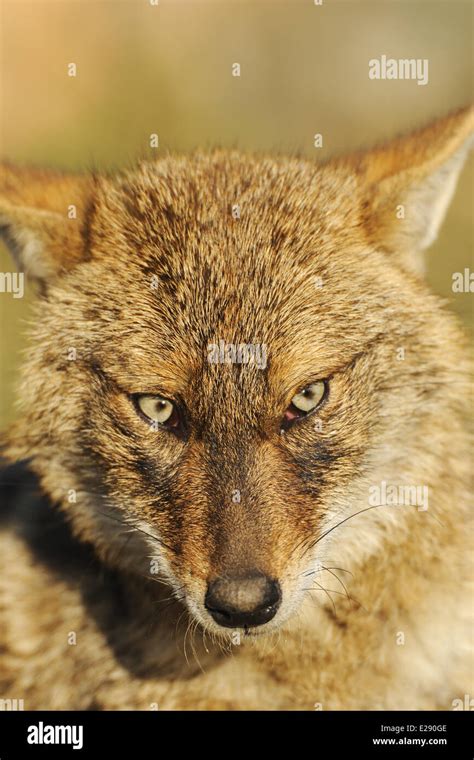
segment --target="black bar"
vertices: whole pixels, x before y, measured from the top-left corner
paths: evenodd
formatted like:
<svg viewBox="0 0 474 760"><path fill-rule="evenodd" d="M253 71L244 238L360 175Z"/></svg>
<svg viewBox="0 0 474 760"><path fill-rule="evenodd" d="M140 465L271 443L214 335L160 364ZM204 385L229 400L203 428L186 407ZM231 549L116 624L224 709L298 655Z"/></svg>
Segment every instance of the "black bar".
<svg viewBox="0 0 474 760"><path fill-rule="evenodd" d="M147 756L157 758L175 751L214 751L220 755L230 750L253 755L261 748L266 754L274 747L282 752L286 746L313 759L323 757L363 757L396 757L402 753L405 757L473 759L473 715L470 711L436 712L196 712L79 712L11 711L0 713L0 760L18 760L26 756L39 758L96 757L98 750L106 750L109 757L131 758L135 760ZM77 745L76 751L72 744L46 744L49 738L69 740ZM53 726L69 727L57 735ZM42 744L28 743L28 736L32 740L44 739Z"/></svg>

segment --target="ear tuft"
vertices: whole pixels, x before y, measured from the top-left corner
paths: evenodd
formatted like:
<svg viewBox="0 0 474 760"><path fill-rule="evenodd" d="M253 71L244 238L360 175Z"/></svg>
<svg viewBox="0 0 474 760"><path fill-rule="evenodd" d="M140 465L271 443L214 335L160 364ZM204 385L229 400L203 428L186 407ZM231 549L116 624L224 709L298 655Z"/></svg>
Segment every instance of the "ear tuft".
<svg viewBox="0 0 474 760"><path fill-rule="evenodd" d="M455 189L459 174L474 141L474 106L460 110L430 125L407 136L396 139L386 145L371 151L350 156L342 162L357 173L361 183L364 202L364 224L371 242L387 250L400 253L410 267L418 270L422 269L423 259L419 254L432 244L436 238Z"/></svg>
<svg viewBox="0 0 474 760"><path fill-rule="evenodd" d="M85 246L82 232L92 196L93 182L90 177L65 175L57 172L15 167L4 163L0 168L0 237L10 250L18 268L33 279L44 283L77 264L85 256Z"/></svg>

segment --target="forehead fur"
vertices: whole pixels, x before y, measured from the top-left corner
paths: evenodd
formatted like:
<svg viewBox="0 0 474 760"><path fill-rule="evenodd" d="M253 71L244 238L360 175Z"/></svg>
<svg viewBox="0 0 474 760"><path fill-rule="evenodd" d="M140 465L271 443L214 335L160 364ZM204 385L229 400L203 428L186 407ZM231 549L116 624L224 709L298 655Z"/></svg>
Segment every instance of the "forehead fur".
<svg viewBox="0 0 474 760"><path fill-rule="evenodd" d="M185 158L169 158L143 164L114 180L101 180L88 223L90 258L83 271L72 275L75 288L78 276L88 278L87 296L90 315L97 297L95 316L111 327L126 330L132 320L135 326L135 349L143 356L155 350L163 356L182 345L189 366L201 359L208 343L221 339L236 343L267 343L273 363L296 352L302 364L308 351L318 351L320 371L331 371L358 346L376 337L380 320L370 320L371 308L381 308L381 294L377 276L383 274L383 291L390 265L367 241L362 223L363 195L355 172L341 166L319 167L301 160L277 160L217 152ZM156 332L156 342L151 348L149 331ZM361 295L364 299L364 320L361 319Z"/></svg>

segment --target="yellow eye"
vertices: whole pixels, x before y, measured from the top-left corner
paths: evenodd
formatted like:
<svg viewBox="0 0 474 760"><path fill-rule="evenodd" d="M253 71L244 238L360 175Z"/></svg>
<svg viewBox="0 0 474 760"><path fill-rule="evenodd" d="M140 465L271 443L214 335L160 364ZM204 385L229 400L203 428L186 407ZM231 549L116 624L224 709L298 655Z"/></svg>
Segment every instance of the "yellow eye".
<svg viewBox="0 0 474 760"><path fill-rule="evenodd" d="M284 415L282 422L282 430L287 429L296 421L306 416L315 410L321 404L327 393L328 385L326 381L317 381L304 388L292 397L291 402Z"/></svg>
<svg viewBox="0 0 474 760"><path fill-rule="evenodd" d="M311 384L298 393L293 396L291 403L296 409L306 414L314 410L322 400L325 394L326 389L326 385L324 381L318 381Z"/></svg>
<svg viewBox="0 0 474 760"><path fill-rule="evenodd" d="M165 425L173 425L173 419L174 417L178 418L174 404L170 401L162 397L143 395L137 397L136 402L139 409L150 421Z"/></svg>

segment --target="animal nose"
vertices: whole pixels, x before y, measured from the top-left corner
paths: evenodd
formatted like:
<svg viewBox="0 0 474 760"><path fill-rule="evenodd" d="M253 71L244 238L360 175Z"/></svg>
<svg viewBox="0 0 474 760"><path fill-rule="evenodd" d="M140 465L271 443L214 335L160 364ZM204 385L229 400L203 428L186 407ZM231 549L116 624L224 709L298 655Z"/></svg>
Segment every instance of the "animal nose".
<svg viewBox="0 0 474 760"><path fill-rule="evenodd" d="M281 601L281 590L278 581L272 580L259 572L239 578L218 578L209 582L204 605L218 625L231 628L260 626L266 623L274 617Z"/></svg>

